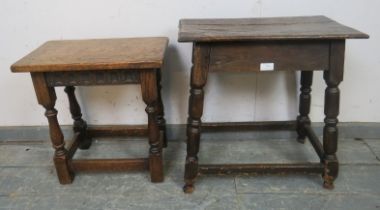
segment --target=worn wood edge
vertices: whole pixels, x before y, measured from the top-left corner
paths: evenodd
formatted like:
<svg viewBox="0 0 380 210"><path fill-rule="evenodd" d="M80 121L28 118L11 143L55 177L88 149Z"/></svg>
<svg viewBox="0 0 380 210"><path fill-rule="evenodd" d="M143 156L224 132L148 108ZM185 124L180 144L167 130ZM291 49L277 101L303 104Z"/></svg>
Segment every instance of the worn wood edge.
<svg viewBox="0 0 380 210"><path fill-rule="evenodd" d="M95 66L91 68L85 68L83 67L89 64L81 64L79 63L75 64L61 65L53 67L50 63L50 65L17 65L18 62L29 55L33 51L24 56L20 59L10 66L11 72L16 73L34 72L61 71L81 71L104 70L117 70L121 69L126 70L134 70L158 68L162 68L169 42L169 37L129 37L125 38L110 38L113 39L144 39L149 38L147 39L160 38L165 40L165 46L162 53L163 57L160 60L147 62L143 61L131 63L129 62L126 64L121 63L117 65L113 64L112 63L113 67L109 67L110 63L104 63L92 64ZM75 41L94 40L92 41L101 40L109 40L107 39L69 39L67 40L50 40L46 42L39 46L39 47L50 42L63 41ZM29 69L35 69L32 71ZM67 68L70 67L70 69Z"/></svg>
<svg viewBox="0 0 380 210"><path fill-rule="evenodd" d="M324 169L324 165L321 163L289 163L285 164L271 163L267 163L263 164L200 164L198 169L200 174L206 174L233 175L240 174L238 175L251 174L275 174L296 173L314 173L318 174L323 173Z"/></svg>
<svg viewBox="0 0 380 210"><path fill-rule="evenodd" d="M97 172L101 171L108 172L115 172L144 170L148 170L149 166L149 162L147 158L137 158L135 159L74 159L70 161L69 162L70 167L71 165L72 170L78 172L78 171L83 172Z"/></svg>
<svg viewBox="0 0 380 210"><path fill-rule="evenodd" d="M267 41L284 40L334 40L355 39L368 39L369 35L363 36L365 35L349 35L338 37L335 36L337 35L323 36L307 36L309 37L302 36L298 36L288 37L280 36L264 37L266 36L260 37L250 38L247 36L235 36L231 38L220 37L216 36L209 37L195 38L197 39L187 37L181 33L179 35L178 42L201 42L199 43L208 42L237 42L235 41L242 42Z"/></svg>
<svg viewBox="0 0 380 210"><path fill-rule="evenodd" d="M225 21L230 22L230 21L239 20L250 20L254 19L263 21L265 22L259 23L255 23L254 25L268 25L267 21L279 20L283 21L286 19L293 19L302 20L302 21L298 23L308 23L334 22L339 24L342 25L342 24L324 15L307 15L305 16L299 15L295 16L287 16L265 17L248 17L226 18L186 18L180 19L179 24L179 26L183 25L183 23L188 22L194 22L207 20L216 21L220 21L220 23L211 23L214 25L226 25ZM204 24L195 23L190 25L210 25L210 23ZM324 20L320 19L316 22L316 19L312 19L314 18L324 18L322 19ZM252 23L246 23L242 25L253 25ZM305 18L308 19L308 22L305 22ZM280 24L286 24L284 23L277 23ZM191 24L187 23L185 24L189 25ZM292 24L297 24L295 23L289 23ZM231 24L233 23L229 23L227 24ZM309 20L314 20L312 21Z"/></svg>
<svg viewBox="0 0 380 210"><path fill-rule="evenodd" d="M325 155L325 153L323 149L323 147L319 139L314 131L310 125L304 125L304 128L306 132L306 135L308 138L315 151L318 155L320 159L323 159Z"/></svg>
<svg viewBox="0 0 380 210"><path fill-rule="evenodd" d="M285 18L291 19L298 18L305 18L303 17L312 18L324 18L327 20L333 20L324 15L310 15L308 16L289 16L271 17L247 17L243 18L239 17L235 18L207 18L210 20L217 20L222 21L227 20L225 21L236 20L243 20L260 19L264 20L266 19L270 19L272 20L277 19L282 20ZM185 22L190 22L194 21L205 20L201 18L184 18L179 20L180 25ZM262 24L256 23L259 25L266 25L267 23ZM225 24L223 23L222 23L220 24Z"/></svg>
<svg viewBox="0 0 380 210"><path fill-rule="evenodd" d="M14 73L38 72L50 72L59 71L63 72L80 71L87 71L110 70L127 70L136 71L148 69L157 69L162 67L164 61L160 60L153 62L140 62L124 64L113 64L110 67L110 63L104 63L94 64L90 67L86 67L90 65L84 64L63 64L65 65L60 64L56 66L54 65L28 65L24 66L12 65L10 70Z"/></svg>
<svg viewBox="0 0 380 210"><path fill-rule="evenodd" d="M272 18L270 19L297 18L301 18L305 17L309 18L318 17L326 18L329 22L335 22L335 23L348 28L356 32L356 33L338 37L332 34L323 36L307 36L309 37L301 36L285 37L280 35L276 36L269 37L266 35L261 37L249 38L246 36L235 36L232 38L228 38L215 36L194 38L187 37L186 34L189 32L182 32L183 23L196 20L203 20L201 19L180 19L178 29L179 27L178 38L178 42L211 42L234 41L253 41L258 40L256 41L275 40L308 40L325 39L329 40L350 39L367 39L371 37L367 34L358 30L340 23L323 15L317 15L315 16L295 16L273 17L246 18L217 18L217 20L238 20L261 19L267 19ZM265 24L258 24L256 25L267 25ZM198 25L203 25L201 24L195 24Z"/></svg>

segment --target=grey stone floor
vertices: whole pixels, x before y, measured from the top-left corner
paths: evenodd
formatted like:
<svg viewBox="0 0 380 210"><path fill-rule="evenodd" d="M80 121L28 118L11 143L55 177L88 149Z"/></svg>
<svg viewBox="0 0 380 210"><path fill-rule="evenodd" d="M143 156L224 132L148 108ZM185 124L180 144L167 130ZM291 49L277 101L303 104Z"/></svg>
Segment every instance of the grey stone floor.
<svg viewBox="0 0 380 210"><path fill-rule="evenodd" d="M54 150L50 147L50 142L42 141L34 141L20 142L14 141L0 142L0 209L94 209L140 209L144 210L155 209L175 210L186 209L213 209L217 210L226 209L230 210L237 209L342 209L346 210L371 209L380 209L380 139L352 139L346 138L340 140L338 156L341 163L340 174L334 190L326 190L321 187L322 181L319 175L272 175L250 176L202 176L197 180L195 193L189 195L182 193L185 146L183 141L171 141L165 152L165 183L153 184L149 182L149 176L147 172L88 174L78 173L72 185L59 185L51 159ZM309 142L304 145L298 143L293 139L251 139L237 135L225 135L236 138L218 140L213 138L208 139L207 134L201 144L201 149L199 157L202 163L215 163L284 162L319 161ZM147 152L147 143L142 139L96 139L89 151L78 151L75 157L87 158L144 157Z"/></svg>

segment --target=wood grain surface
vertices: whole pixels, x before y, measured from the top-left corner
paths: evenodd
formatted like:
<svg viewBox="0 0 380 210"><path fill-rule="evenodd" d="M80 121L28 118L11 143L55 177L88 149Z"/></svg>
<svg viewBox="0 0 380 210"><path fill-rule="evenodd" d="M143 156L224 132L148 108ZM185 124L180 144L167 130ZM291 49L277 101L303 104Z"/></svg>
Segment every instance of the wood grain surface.
<svg viewBox="0 0 380 210"><path fill-rule="evenodd" d="M44 44L11 66L12 72L45 72L87 70L131 69L161 68L165 52L168 42L168 38L162 37L155 37L151 38L130 38L108 39L74 40L49 41Z"/></svg>
<svg viewBox="0 0 380 210"><path fill-rule="evenodd" d="M209 72L232 72L261 71L261 64L266 63L273 63L273 71L292 71L301 70L305 71L322 70L327 70L329 63L329 49L330 45L329 41L318 40L318 41L299 40L297 41L290 40L286 41L272 41L250 42L220 42L211 44L211 49L209 67Z"/></svg>
<svg viewBox="0 0 380 210"><path fill-rule="evenodd" d="M294 39L338 39L361 38L368 38L369 36L359 31L341 24L324 16L301 16L297 17L258 18L232 19L181 19L179 27L179 42L199 42L222 41L242 41L265 40Z"/></svg>

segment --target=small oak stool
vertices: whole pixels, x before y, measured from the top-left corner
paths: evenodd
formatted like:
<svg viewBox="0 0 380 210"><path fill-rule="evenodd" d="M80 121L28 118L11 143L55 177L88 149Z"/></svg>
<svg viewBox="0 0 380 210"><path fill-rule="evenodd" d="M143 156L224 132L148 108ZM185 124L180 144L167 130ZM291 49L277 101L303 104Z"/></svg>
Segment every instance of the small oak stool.
<svg viewBox="0 0 380 210"><path fill-rule="evenodd" d="M160 93L160 72L168 42L168 38L126 38L124 39L105 39L83 40L51 41L47 42L37 49L11 66L12 72L30 72L38 101L46 110L45 114L48 120L51 140L55 150L54 162L59 180L62 185L72 183L75 171L105 171L150 170L151 182L163 182L163 174L162 147L166 146L165 125L163 106ZM81 110L74 93L74 86L101 85L120 85L123 84L141 84L142 98L147 105L146 110L148 117L148 128L139 126L122 126L88 127L86 123L82 118ZM123 134L148 134L150 147L149 152L149 158L129 159L72 159L77 148L86 149L90 148L92 136L110 136ZM75 133L73 143L66 148L64 138L57 119L57 110L55 109L56 95L54 87L64 85L70 104L70 109L74 124L73 128Z"/></svg>
<svg viewBox="0 0 380 210"><path fill-rule="evenodd" d="M345 39L354 38L369 38L366 34L340 24L324 16L314 16L312 17L262 18L244 19L187 19L180 21L179 42L193 42L193 66L191 72L191 84L187 133L187 154L185 168L185 183L184 191L190 194L194 189L194 181L198 174L264 173L279 173L290 172L322 174L325 188L333 188L333 182L338 174L338 161L336 157L338 134L339 91L338 86L343 78ZM284 71L296 71L301 69L301 77L300 114L296 121L275 122L239 123L207 123L201 124L204 96L203 88L206 84L208 72L220 72L224 71L237 72ZM293 129L297 131L299 141L304 142L305 136L309 139L320 159L320 163L278 164L228 164L198 165L198 156L201 128L208 130L265 129ZM325 125L323 135L323 146L311 128L308 115L310 109L312 76L314 70L323 70L327 86L325 94Z"/></svg>

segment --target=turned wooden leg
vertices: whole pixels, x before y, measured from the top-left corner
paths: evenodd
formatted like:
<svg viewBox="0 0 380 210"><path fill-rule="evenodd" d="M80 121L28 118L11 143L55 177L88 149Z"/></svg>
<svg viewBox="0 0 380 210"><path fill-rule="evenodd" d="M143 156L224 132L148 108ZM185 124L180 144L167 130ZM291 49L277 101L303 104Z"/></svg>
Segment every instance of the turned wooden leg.
<svg viewBox="0 0 380 210"><path fill-rule="evenodd" d="M159 127L160 133L160 142L162 142L164 148L168 147L167 146L166 124L166 122L164 116L164 108L161 95L161 69L158 69L157 72L157 88L158 94L157 113L157 122Z"/></svg>
<svg viewBox="0 0 380 210"><path fill-rule="evenodd" d="M147 70L141 74L140 81L141 79L141 85L143 100L147 104L146 111L148 115L148 132L150 148L149 151L149 168L151 176L151 182L160 182L164 181L163 172L162 143L160 141L160 134L159 127L157 119L157 112L158 112L157 108L158 98L157 81L156 74L155 70Z"/></svg>
<svg viewBox="0 0 380 210"><path fill-rule="evenodd" d="M305 141L306 136L306 132L304 128L304 125L310 125L310 121L309 116L311 100L311 88L313 77L313 72L311 71L302 71L301 74L301 86L300 90L301 90L300 96L299 107L299 112L300 114L297 118L297 130L298 136L297 140L301 143L304 143Z"/></svg>
<svg viewBox="0 0 380 210"><path fill-rule="evenodd" d="M79 132L80 134L79 138L80 142L79 148L82 149L88 149L91 145L92 140L91 139L87 134L87 125L86 121L83 120L82 117L81 109L75 95L75 87L71 86L67 86L66 88L65 86L65 92L67 93L69 101L70 109L71 114L74 121L74 127L73 125L74 132Z"/></svg>
<svg viewBox="0 0 380 210"><path fill-rule="evenodd" d="M331 44L330 70L324 72L324 79L327 85L325 92L325 121L324 119L325 125L323 131L323 147L325 152L325 156L323 161L325 165L325 171L323 175L324 183L324 187L328 189L333 189L334 187L333 183L338 175L339 168L339 164L336 155L338 139L338 129L337 127L338 121L337 117L339 113L339 109L340 91L338 87L339 83L343 80L344 49L344 41L337 41Z"/></svg>
<svg viewBox="0 0 380 210"><path fill-rule="evenodd" d="M187 153L185 167L185 185L183 189L185 193L192 193L194 190L194 182L198 174L198 156L200 140L201 130L201 119L203 112L204 93L203 88L205 85L207 80L209 53L209 47L196 44L195 43L193 51L193 66L191 72L191 86L189 102L189 114L188 118L187 131Z"/></svg>
<svg viewBox="0 0 380 210"><path fill-rule="evenodd" d="M74 177L74 173L70 168L68 164L68 152L65 147L64 137L59 125L57 118L57 110L54 108L56 100L56 96L55 91L53 87L48 87L43 73L31 73L32 78L34 86L38 101L46 110L45 115L48 120L51 140L55 151L54 158L54 162L58 177L61 184L68 184L72 183Z"/></svg>

